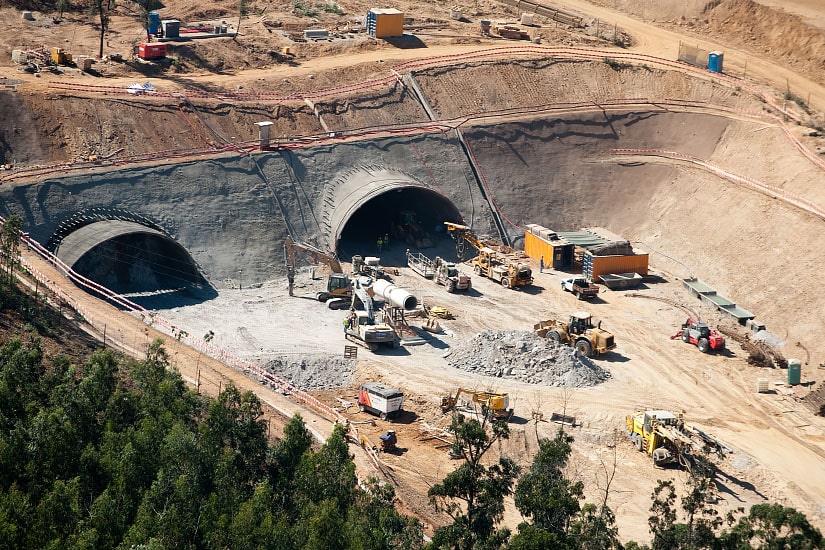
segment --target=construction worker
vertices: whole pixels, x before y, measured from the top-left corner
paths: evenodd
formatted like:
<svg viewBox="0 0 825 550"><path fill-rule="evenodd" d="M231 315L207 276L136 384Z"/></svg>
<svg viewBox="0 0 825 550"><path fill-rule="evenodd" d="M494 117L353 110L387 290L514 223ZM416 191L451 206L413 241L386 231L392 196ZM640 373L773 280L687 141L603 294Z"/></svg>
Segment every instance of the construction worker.
<svg viewBox="0 0 825 550"><path fill-rule="evenodd" d="M383 246L388 247L389 243L389 237L388 233L385 233L383 240Z"/></svg>
<svg viewBox="0 0 825 550"><path fill-rule="evenodd" d="M544 259L542 255L540 258L540 273L543 273L544 265Z"/></svg>
<svg viewBox="0 0 825 550"><path fill-rule="evenodd" d="M343 321L343 326L345 337L350 324L350 317L348 316L349 317L345 317Z"/></svg>
<svg viewBox="0 0 825 550"><path fill-rule="evenodd" d="M378 252L381 253L383 244L384 244L382 239L383 238L379 236L379 237L377 240L377 244Z"/></svg>

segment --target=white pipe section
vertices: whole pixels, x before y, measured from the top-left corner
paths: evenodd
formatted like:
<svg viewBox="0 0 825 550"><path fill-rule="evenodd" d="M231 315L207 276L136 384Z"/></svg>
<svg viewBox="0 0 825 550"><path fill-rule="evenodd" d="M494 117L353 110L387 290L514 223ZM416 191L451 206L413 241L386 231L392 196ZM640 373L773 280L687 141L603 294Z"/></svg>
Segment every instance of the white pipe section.
<svg viewBox="0 0 825 550"><path fill-rule="evenodd" d="M407 310L414 310L417 306L417 298L407 291L396 286L383 279L379 279L373 283L372 288L375 294L380 297L386 302L391 304L396 307L400 307Z"/></svg>

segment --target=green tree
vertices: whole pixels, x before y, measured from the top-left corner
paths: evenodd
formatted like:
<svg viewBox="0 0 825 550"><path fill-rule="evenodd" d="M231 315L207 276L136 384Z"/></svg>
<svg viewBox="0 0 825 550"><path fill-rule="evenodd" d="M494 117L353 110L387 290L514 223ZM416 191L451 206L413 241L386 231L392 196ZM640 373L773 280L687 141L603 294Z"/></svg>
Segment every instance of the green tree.
<svg viewBox="0 0 825 550"><path fill-rule="evenodd" d="M719 537L719 548L736 550L746 548L755 548L759 550L789 549L798 550L809 550L825 548L825 541L820 531L810 524L806 516L792 508L772 503L753 505L748 515L740 518L737 524L730 529L721 533Z"/></svg>
<svg viewBox="0 0 825 550"><path fill-rule="evenodd" d="M103 51L105 35L109 28L111 12L115 9L116 4L115 0L90 0L89 9L89 15L92 17L98 16L99 34L99 57L103 58Z"/></svg>
<svg viewBox="0 0 825 550"><path fill-rule="evenodd" d="M55 8L58 12L58 19L62 19L65 11L70 8L70 0L55 0Z"/></svg>
<svg viewBox="0 0 825 550"><path fill-rule="evenodd" d="M395 491L391 484L381 483L377 478L368 478L364 490L357 494L355 505L349 511L346 528L347 548L367 548L375 550L411 550L422 547L423 533L422 526L418 518L402 516L395 508Z"/></svg>
<svg viewBox="0 0 825 550"><path fill-rule="evenodd" d="M565 545L572 521L580 511L580 502L583 498L583 483L579 481L574 483L567 479L564 472L569 460L573 438L560 429L554 439L541 439L538 451L528 472L520 478L515 491L515 505L524 517L532 519L532 525L551 534L556 545Z"/></svg>
<svg viewBox="0 0 825 550"><path fill-rule="evenodd" d="M335 502L340 512L345 512L349 505L353 501L356 484L355 467L349 452L346 436L346 428L340 424L336 424L331 435L318 452L303 454L295 475L296 495L299 506L304 506L308 503L319 504L325 501ZM324 512L326 505L319 512Z"/></svg>
<svg viewBox="0 0 825 550"><path fill-rule="evenodd" d="M3 280L11 287L14 277L14 270L19 262L19 251L22 226L22 219L19 215L15 214L7 218L0 228L0 253L2 254L3 270Z"/></svg>
<svg viewBox="0 0 825 550"><path fill-rule="evenodd" d="M480 548L499 548L509 537L509 530L496 528L504 513L504 497L511 493L513 484L519 472L519 467L509 458L501 457L497 463L488 467L482 464L483 457L495 442L509 437L509 429L505 421L494 421L488 431L487 418L481 423L474 419L466 419L458 413L454 413L450 427L455 436L454 452L462 456L463 462L440 483L430 488L428 495L437 509L445 511L453 520L453 524L435 529L432 545L437 548L473 549Z"/></svg>
<svg viewBox="0 0 825 550"><path fill-rule="evenodd" d="M233 39L237 39L238 33L240 29L242 18L248 16L248 5L247 0L238 0L238 23L235 36Z"/></svg>

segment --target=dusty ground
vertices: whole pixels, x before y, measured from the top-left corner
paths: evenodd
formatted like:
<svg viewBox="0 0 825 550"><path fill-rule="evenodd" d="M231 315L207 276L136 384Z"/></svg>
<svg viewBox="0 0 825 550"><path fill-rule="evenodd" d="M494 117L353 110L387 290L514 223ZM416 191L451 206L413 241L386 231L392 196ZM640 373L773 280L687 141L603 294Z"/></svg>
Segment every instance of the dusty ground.
<svg viewBox="0 0 825 550"><path fill-rule="evenodd" d="M534 321L583 308L581 303L558 289L558 273L539 274L531 292L509 291L484 280L474 280L475 293L454 296L403 269L395 281L430 302L453 310L457 319L442 322L445 332L424 345L375 356L364 349L347 385L317 392L331 406L354 400L354 390L361 381L379 379L405 390L409 414L396 427L404 453L381 456L397 485L405 506L433 526L445 521L426 505L425 491L452 467L441 440L421 436L422 428L444 426L448 420L437 408L439 397L460 386L509 391L517 414L511 441L499 450L529 464L538 437L553 435L557 425L531 422L533 412L563 412L577 417L575 455L569 475L584 480L592 498L605 483L604 465L618 467L609 502L616 513L622 540L647 540L648 500L656 479L669 475L683 481L682 472L657 470L623 437L624 416L642 405L687 410L687 419L726 441L737 452L721 463L722 510L769 500L800 508L820 528L825 527L825 422L807 412L793 396L809 388L789 389L777 384L785 372L760 370L746 364L743 351L732 343L728 355L703 356L694 348L668 338L686 315L681 309L651 298L663 298L700 312L712 322L722 322L681 289L679 266L660 258L655 266L664 281L644 289L642 298L606 291L589 308L617 336L618 350L598 362L613 375L607 383L589 389L557 389L473 376L449 367L444 355L450 347L482 330L530 329ZM239 40L224 39L196 50L184 45L174 55L182 62L161 73L119 64L99 64L99 79L73 72L47 77L73 82L108 83L163 78L165 85L192 88L263 86L273 90L303 89L377 74L379 61L422 56L421 51L398 49L355 39L352 44L296 45L296 65L274 62L269 52L289 43L279 38L259 48L257 38L278 33L263 22L279 19L270 7L266 16L250 17ZM795 20L779 30L794 56L786 65L788 50L765 52L771 45L761 31L742 28L749 19L732 10L727 18L690 21L704 7L701 2L649 4L642 12L630 8L637 3L612 1L601 4L629 10L643 21L578 0L558 3L618 25L632 35L637 50L674 57L679 38L696 41L712 49L722 41L730 70L772 82L781 91L787 86L812 105L825 107L822 87L821 49L803 50L787 37L796 35ZM225 291L215 300L197 308L180 308L162 314L194 334L216 333L215 343L257 361L295 357L337 357L342 354L341 313L327 310L310 298L322 282L300 273L298 298L288 298L283 280L260 287ZM483 17L516 19L514 9L481 2L468 23L451 22L443 6L425 4L418 13L449 24L426 36L426 55L479 47L475 21ZM169 339L176 363L189 381L196 381L200 369L204 391L215 392L227 377L243 387L252 388L286 415L301 409L289 400ZM138 355L153 331L144 332L141 322L66 286L89 311L88 319L125 349ZM3 34L4 48L40 46L68 27L74 30L62 36L64 46L76 52L94 53L95 33L89 25L51 25L40 15L34 32ZM129 144L116 127L103 128L77 103L47 123L88 126L96 137L89 143L118 139ZM733 126L725 136L727 160L742 168L762 161L749 149L754 130ZM67 147L76 155L100 153L81 143L50 142L47 135L25 162L65 161ZM139 25L117 18L106 50L126 52L139 35ZM193 2L170 3L181 16L193 19L230 18L231 9L204 12ZM593 45L594 38L550 26L540 29L546 41ZM45 86L35 77L18 73L5 56L0 62L6 75L35 83L23 98L36 104ZM783 3L783 8L813 24L822 19L815 2ZM762 278L755 274L752 288L754 300L771 300L776 284L758 294ZM388 423L363 424L362 429L372 440L387 429ZM769 377L775 393L755 394L756 378ZM329 430L328 422L302 411L321 436ZM341 24L367 9L366 4L348 4ZM7 26L19 25L19 12L3 8L0 12ZM715 10L754 9L737 2L721 2ZM350 407L344 413L355 422L374 420ZM343 77L341 69L354 61L353 51L363 63ZM811 364L804 377L805 382L824 378ZM399 264L403 251L395 247L385 262ZM645 221L650 236L656 236L656 218ZM517 511L508 509L508 524L518 524ZM199 142L181 143L173 139L167 146L195 146ZM136 124L151 125L136 112L132 116ZM800 192L815 194L814 186L803 183ZM321 15L323 24L337 19L330 14ZM766 236L754 246L772 246ZM312 126L295 122L298 133ZM359 453L359 468L370 471ZM690 227L690 212L685 212L685 227ZM209 71L196 68L208 60ZM748 267L758 274L758 260ZM736 201L736 191L724 197Z"/></svg>

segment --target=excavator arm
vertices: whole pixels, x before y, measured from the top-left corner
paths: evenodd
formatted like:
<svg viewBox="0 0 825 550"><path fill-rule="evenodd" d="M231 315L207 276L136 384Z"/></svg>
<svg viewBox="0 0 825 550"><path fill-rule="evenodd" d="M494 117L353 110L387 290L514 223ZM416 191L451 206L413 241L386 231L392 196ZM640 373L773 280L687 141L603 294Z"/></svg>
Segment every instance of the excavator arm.
<svg viewBox="0 0 825 550"><path fill-rule="evenodd" d="M333 273L343 273L342 267L338 259L332 254L324 251L312 245L295 241L288 235L285 240L284 246L287 265L287 269L294 273L296 257L295 250L302 250L308 252L315 261L326 264Z"/></svg>

